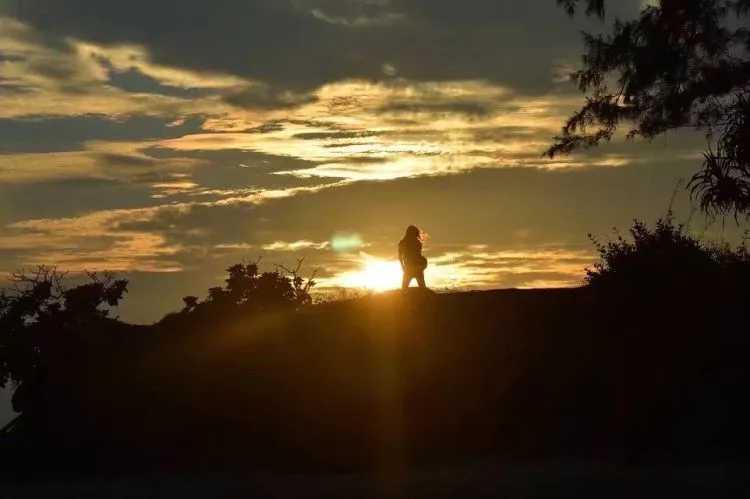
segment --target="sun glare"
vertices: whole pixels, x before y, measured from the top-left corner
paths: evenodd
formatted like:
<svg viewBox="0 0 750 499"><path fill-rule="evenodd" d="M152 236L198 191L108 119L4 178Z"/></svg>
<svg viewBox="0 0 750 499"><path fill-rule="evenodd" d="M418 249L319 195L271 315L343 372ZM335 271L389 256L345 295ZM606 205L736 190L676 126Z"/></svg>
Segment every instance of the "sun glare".
<svg viewBox="0 0 750 499"><path fill-rule="evenodd" d="M383 291L400 288L402 272L399 262L394 260L384 260L370 257L364 261L361 269L341 274L336 280L341 287L352 288L369 289L375 291Z"/></svg>

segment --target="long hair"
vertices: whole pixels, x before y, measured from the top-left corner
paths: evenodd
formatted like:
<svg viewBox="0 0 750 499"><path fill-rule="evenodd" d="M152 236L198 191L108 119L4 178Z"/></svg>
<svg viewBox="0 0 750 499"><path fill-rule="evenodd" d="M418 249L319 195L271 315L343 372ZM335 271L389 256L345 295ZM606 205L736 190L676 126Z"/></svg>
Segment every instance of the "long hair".
<svg viewBox="0 0 750 499"><path fill-rule="evenodd" d="M403 241L415 240L421 242L422 240L422 233L420 229L413 225L407 226L407 228L404 236L402 240Z"/></svg>

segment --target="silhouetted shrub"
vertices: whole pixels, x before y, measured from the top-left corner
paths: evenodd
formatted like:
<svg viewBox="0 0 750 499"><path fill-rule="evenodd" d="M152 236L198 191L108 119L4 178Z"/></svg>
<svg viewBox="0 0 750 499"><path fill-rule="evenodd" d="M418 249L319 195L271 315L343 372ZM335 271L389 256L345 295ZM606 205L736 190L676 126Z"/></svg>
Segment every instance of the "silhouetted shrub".
<svg viewBox="0 0 750 499"><path fill-rule="evenodd" d="M88 282L72 288L66 287L64 280L65 275L52 267L41 266L31 271L19 272L12 276L13 288L0 292L0 389L10 380L17 384L32 378L37 367L49 365L49 341L73 330L79 333L93 329L92 325L108 319L110 308L116 306L127 291L128 280L116 279L113 274L87 273Z"/></svg>
<svg viewBox="0 0 750 499"><path fill-rule="evenodd" d="M615 240L604 243L589 235L600 255L600 261L587 270L586 281L593 288L646 292L668 288L672 291L689 290L708 285L723 286L738 282L741 276L747 276L750 268L750 255L745 244L733 249L729 244L717 245L704 242L688 233L684 225L675 224L671 214L658 220L652 229L641 221L635 220L629 231L629 240L619 234Z"/></svg>
<svg viewBox="0 0 750 499"><path fill-rule="evenodd" d="M310 291L315 284L314 275L306 280L299 275L304 260L299 260L297 265L293 270L279 265L274 272L260 272L259 262L235 264L227 269L228 276L224 287L214 287L209 289L207 298L202 301L196 296L183 297L184 307L179 313L167 315L160 323L165 324L188 317L192 319L203 318L209 319L213 322L219 318L241 314L250 314L275 310L293 310L312 303Z"/></svg>

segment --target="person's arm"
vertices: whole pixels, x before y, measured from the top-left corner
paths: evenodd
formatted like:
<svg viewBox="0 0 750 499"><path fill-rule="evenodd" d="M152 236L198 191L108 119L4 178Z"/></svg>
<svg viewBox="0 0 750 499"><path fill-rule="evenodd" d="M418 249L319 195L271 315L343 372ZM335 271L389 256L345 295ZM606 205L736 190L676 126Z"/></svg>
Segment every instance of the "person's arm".
<svg viewBox="0 0 750 499"><path fill-rule="evenodd" d="M405 270L406 265L405 264L405 257L404 253L403 246L404 245L400 244L398 246L399 260L403 271L404 270Z"/></svg>

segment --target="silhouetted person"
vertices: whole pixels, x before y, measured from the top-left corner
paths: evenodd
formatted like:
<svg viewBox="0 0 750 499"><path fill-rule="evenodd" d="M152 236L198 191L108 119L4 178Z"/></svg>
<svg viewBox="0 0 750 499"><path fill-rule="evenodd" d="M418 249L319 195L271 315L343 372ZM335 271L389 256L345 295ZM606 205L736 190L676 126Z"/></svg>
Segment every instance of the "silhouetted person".
<svg viewBox="0 0 750 499"><path fill-rule="evenodd" d="M420 288L426 288L424 277L424 271L427 266L427 260L422 254L422 234L419 228L413 225L408 227L403 238L399 243L399 259L403 270L402 289L408 288L412 279L416 278Z"/></svg>

